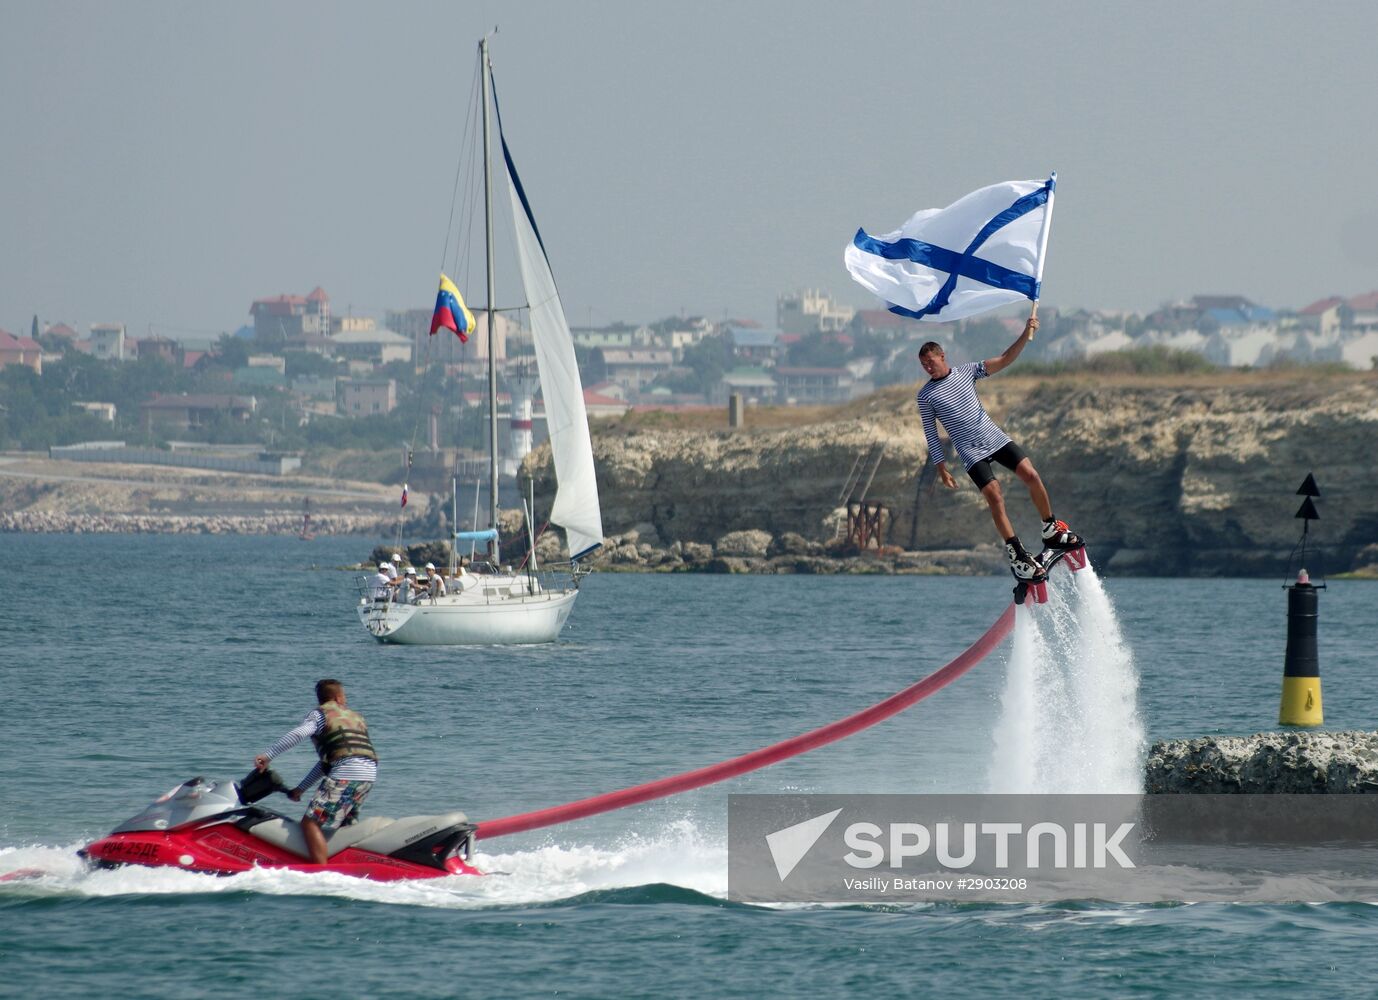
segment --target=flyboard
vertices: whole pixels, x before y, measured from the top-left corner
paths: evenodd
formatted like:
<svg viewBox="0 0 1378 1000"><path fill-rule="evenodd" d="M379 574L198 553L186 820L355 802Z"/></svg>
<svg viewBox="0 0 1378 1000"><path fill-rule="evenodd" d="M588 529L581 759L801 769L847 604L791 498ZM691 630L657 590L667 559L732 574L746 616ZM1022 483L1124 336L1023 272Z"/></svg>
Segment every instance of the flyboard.
<svg viewBox="0 0 1378 1000"><path fill-rule="evenodd" d="M1034 562L1040 567L1041 572L1033 578L1026 580L1016 576L1016 585L1013 589L1015 604L1024 605L1030 596L1034 604L1042 604L1048 601L1047 584L1048 575L1055 566L1065 561L1070 571L1077 572L1086 567L1088 563L1085 545L1069 549L1045 549L1034 558Z"/></svg>

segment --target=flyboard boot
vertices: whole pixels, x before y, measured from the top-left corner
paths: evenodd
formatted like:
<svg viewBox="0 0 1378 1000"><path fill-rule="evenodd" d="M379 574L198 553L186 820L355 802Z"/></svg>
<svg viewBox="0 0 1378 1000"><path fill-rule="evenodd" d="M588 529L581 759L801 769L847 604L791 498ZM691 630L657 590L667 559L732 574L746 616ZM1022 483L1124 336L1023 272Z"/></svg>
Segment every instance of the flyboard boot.
<svg viewBox="0 0 1378 1000"><path fill-rule="evenodd" d="M1047 600L1046 591L1047 572L1045 567L1024 549L1017 537L1006 542L1005 547L1012 574L1017 581L1014 591L1016 603L1023 604L1027 595L1032 594L1036 603L1043 603Z"/></svg>
<svg viewBox="0 0 1378 1000"><path fill-rule="evenodd" d="M1070 529L1065 521L1054 519L1043 522L1042 533L1044 548L1038 559L1045 571L1058 561L1065 559L1073 572L1077 571L1085 567L1087 560L1084 539Z"/></svg>
<svg viewBox="0 0 1378 1000"><path fill-rule="evenodd" d="M1023 604L1027 595L1032 595L1035 604L1047 602L1046 576L1056 564L1065 560L1070 569L1075 572L1085 567L1087 563L1084 540L1070 529L1065 522L1058 520L1045 521L1041 532L1045 548L1035 557L1024 557L1038 569L1040 575L1023 580L1015 589L1015 603ZM1021 579L1017 569L1015 579ZM1012 569L1016 564L1011 556ZM1007 544L1007 551L1013 546Z"/></svg>

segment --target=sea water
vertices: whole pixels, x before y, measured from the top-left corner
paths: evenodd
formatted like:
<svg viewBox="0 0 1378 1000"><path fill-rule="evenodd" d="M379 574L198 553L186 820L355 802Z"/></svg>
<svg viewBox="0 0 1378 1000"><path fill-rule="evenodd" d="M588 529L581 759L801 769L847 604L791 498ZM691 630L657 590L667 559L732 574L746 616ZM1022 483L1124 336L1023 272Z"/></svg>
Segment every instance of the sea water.
<svg viewBox="0 0 1378 1000"><path fill-rule="evenodd" d="M989 626L1010 600L1006 578L590 576L560 643L536 648L464 649L377 646L353 616L354 575L331 569L366 553L366 540L8 535L0 631L5 720L0 729L0 871L42 866L48 877L0 885L0 995L214 997L263 995L433 997L479 994L588 996L996 993L1176 995L1197 994L1370 996L1376 911L1363 904L979 905L752 907L726 902L725 796L731 791L910 792L1125 789L1135 784L1143 746L1155 738L1274 729L1285 635L1285 595L1276 581L1065 578L994 656L918 707L848 740L719 786L549 830L479 843L479 865L502 876L386 885L329 875L261 871L228 878L139 869L87 873L72 853L187 777L242 777L257 752L302 718L318 676L339 676L368 720L382 756L381 778L365 811L380 817L462 808L477 821L568 801L720 760L795 735L876 702L946 662ZM1320 648L1329 728L1373 728L1378 706L1372 659L1378 585L1334 583L1321 598ZM311 765L304 748L278 762L290 781Z"/></svg>

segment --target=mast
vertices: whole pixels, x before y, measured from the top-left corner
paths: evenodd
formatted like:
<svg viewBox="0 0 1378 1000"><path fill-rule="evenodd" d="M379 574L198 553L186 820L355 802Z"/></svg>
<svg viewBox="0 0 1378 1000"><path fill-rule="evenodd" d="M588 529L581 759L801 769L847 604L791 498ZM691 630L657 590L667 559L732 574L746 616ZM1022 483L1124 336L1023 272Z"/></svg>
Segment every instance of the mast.
<svg viewBox="0 0 1378 1000"><path fill-rule="evenodd" d="M490 527L496 530L498 526L498 436L496 410L497 383L495 361L495 290L493 220L492 214L489 99L491 69L488 52L488 40L486 36L480 42L483 113L482 117L487 291L486 332L488 362L490 495ZM490 543L494 565L500 564L499 542L496 538Z"/></svg>

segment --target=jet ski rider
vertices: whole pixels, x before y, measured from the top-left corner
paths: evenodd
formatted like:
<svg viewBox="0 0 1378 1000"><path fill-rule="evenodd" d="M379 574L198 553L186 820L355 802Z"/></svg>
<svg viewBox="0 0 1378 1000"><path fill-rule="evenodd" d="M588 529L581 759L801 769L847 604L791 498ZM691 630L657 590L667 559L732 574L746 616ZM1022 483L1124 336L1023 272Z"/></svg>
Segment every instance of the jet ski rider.
<svg viewBox="0 0 1378 1000"><path fill-rule="evenodd" d="M348 708L344 685L337 679L321 679L315 685L318 707L307 714L302 723L282 736L254 760L257 771L266 772L272 760L309 736L315 745L320 760L288 796L294 801L300 801L304 790L319 777L323 778L300 821L313 864L324 865L328 863L328 850L323 828L353 824L358 820L361 805L373 786L377 775L377 757L368 735L368 727L362 715Z"/></svg>

